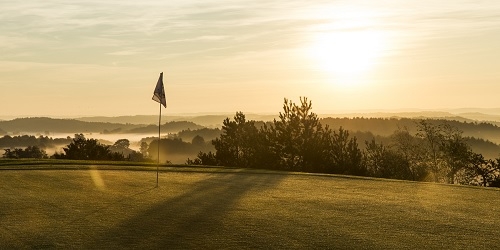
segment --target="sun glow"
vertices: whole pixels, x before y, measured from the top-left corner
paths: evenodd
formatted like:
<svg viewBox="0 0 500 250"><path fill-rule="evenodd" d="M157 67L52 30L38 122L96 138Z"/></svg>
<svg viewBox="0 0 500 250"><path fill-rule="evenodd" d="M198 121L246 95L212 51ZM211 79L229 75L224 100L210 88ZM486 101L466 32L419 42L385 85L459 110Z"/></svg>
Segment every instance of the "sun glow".
<svg viewBox="0 0 500 250"><path fill-rule="evenodd" d="M336 19L332 19L331 23L326 24L316 29L311 37L311 41L307 49L307 53L312 62L313 68L325 72L333 78L338 85L351 86L362 84L360 79L375 67L386 46L385 35L383 31L371 29L374 21L370 19L370 15L365 12L349 11L345 13L339 13ZM335 16L334 13L329 15Z"/></svg>
<svg viewBox="0 0 500 250"><path fill-rule="evenodd" d="M373 31L353 31L351 32L342 32L327 34L321 34L316 37L316 41L312 46L310 51L311 55L317 62L319 67L323 70L337 74L346 75L360 74L372 68L381 51L381 34Z"/></svg>

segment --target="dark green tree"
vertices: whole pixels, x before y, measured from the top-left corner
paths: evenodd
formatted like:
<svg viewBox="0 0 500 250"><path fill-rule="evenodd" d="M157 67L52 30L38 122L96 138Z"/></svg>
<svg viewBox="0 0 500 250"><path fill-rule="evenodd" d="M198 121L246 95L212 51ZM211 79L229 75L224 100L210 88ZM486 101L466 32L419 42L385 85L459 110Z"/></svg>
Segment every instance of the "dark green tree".
<svg viewBox="0 0 500 250"><path fill-rule="evenodd" d="M202 136L198 135L196 135L196 137L195 135L191 141L191 144L194 146L203 147L205 144L205 140Z"/></svg>
<svg viewBox="0 0 500 250"><path fill-rule="evenodd" d="M193 160L192 160L188 158L186 162L187 165L203 165L214 166L218 164L215 154L211 153L213 152L205 153L200 151L197 156L198 157Z"/></svg>
<svg viewBox="0 0 500 250"><path fill-rule="evenodd" d="M349 136L349 131L344 130L341 126L338 131L334 131L329 142L328 152L330 167L328 170L329 173L345 174L358 175L366 175L366 169L363 163L363 155L361 151L358 146L357 140L355 137L351 138Z"/></svg>
<svg viewBox="0 0 500 250"><path fill-rule="evenodd" d="M228 117L223 122L222 132L221 136L212 141L216 151L215 155L218 165L240 167L255 167L257 164L256 160L257 156L256 146L259 136L259 132L254 123L254 121L247 121L244 114L241 112L237 112L232 122Z"/></svg>
<svg viewBox="0 0 500 250"><path fill-rule="evenodd" d="M116 141L113 146L117 147L119 149L129 149L130 145L130 141L127 139L120 139Z"/></svg>
<svg viewBox="0 0 500 250"><path fill-rule="evenodd" d="M34 146L28 146L27 148L23 149L19 148L9 149L4 149L5 153L3 154L3 158L17 158L15 159L24 158L28 158L43 159L48 158L47 154L46 154L45 150L38 148L40 147Z"/></svg>
<svg viewBox="0 0 500 250"><path fill-rule="evenodd" d="M87 139L81 134L76 134L73 140L67 147L63 148L65 154L55 154L54 157L57 158L69 159L82 160L124 160L124 156L118 153L114 153L109 150L110 146L101 144L95 139Z"/></svg>
<svg viewBox="0 0 500 250"><path fill-rule="evenodd" d="M305 98L300 97L300 106L284 98L283 112L279 113L279 120L274 120L273 126L266 128L266 137L272 144L270 149L278 159L280 167L287 170L318 172L324 171L328 163L328 150L330 130L322 126L317 115L311 111L312 107L312 103Z"/></svg>
<svg viewBox="0 0 500 250"><path fill-rule="evenodd" d="M371 141L366 143L366 149L364 154L367 171L367 175L381 178L404 179L411 180L413 177L410 171L409 162L406 160L404 155L400 154L381 144L376 143L374 139Z"/></svg>

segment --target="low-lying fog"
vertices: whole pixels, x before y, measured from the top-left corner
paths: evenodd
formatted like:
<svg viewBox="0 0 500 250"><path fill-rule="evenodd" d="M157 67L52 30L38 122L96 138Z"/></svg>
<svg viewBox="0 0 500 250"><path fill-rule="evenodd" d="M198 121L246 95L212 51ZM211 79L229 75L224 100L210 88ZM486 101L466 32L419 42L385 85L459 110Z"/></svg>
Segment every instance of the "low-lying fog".
<svg viewBox="0 0 500 250"><path fill-rule="evenodd" d="M103 141L110 145L114 144L117 140L122 139L128 139L130 142L130 148L134 150L139 150L140 146L139 142L141 139L151 137L157 138L159 134L113 134L91 133L83 133L84 137L90 139L95 139ZM58 138L65 138L70 137L74 139L75 133L70 134L68 133L52 133L47 137ZM169 136L167 134L162 134L161 137ZM38 134L34 136L39 136Z"/></svg>

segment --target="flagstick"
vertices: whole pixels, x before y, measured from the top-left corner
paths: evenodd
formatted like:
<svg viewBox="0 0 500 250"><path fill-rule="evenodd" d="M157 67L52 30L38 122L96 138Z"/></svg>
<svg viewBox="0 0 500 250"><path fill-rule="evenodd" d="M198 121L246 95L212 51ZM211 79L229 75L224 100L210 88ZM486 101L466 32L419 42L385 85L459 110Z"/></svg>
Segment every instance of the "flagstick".
<svg viewBox="0 0 500 250"><path fill-rule="evenodd" d="M158 157L157 172L156 181L156 187L158 187L158 175L160 160L160 145L161 139L160 135L161 131L161 105L162 105L160 102L159 107L160 108L159 115L159 127L158 138L159 136L158 145Z"/></svg>
<svg viewBox="0 0 500 250"><path fill-rule="evenodd" d="M164 88L163 81L163 72L161 72L156 86L152 100L153 100L159 103L159 108L160 108L159 112L159 116L158 137L158 158L157 169L156 173L157 173L156 183L156 187L158 187L159 170L160 160L160 153L161 133L161 108L162 104L166 107L166 101Z"/></svg>

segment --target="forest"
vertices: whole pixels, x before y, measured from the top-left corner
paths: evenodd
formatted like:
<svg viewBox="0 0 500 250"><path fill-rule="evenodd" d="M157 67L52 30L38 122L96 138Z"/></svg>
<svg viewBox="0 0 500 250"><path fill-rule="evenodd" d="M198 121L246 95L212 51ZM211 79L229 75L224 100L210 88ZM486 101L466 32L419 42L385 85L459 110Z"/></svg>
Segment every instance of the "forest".
<svg viewBox="0 0 500 250"><path fill-rule="evenodd" d="M446 121L425 119L412 121L411 127L402 124L388 136L388 142L382 143L374 138L361 142L340 124L332 123L324 125L316 114L312 112L312 103L305 98L301 98L301 103L297 105L286 98L278 119L259 127L255 125L255 121L247 121L243 112L237 112L233 120L224 119L221 136L212 141L216 151L200 152L195 160L188 159L187 164L216 165L250 168L261 168L291 171L353 175L419 181L429 181L446 183L498 187L500 186L500 158L488 159L481 154L473 151L468 143L471 139L464 136L462 131L458 128L461 123ZM360 149L359 143L364 144L364 150ZM339 129L330 129L336 125Z"/></svg>
<svg viewBox="0 0 500 250"><path fill-rule="evenodd" d="M346 118L320 118L312 110L312 103L305 98L301 98L299 105L285 99L282 112L272 121L247 120L245 114L237 112L233 119L224 118L222 128L208 128L189 121L170 121L162 125L162 131L166 133L160 141L160 154L158 154L158 138L146 136L136 143L126 139L127 133L150 134L158 131L158 126L87 122L46 118L30 118L1 121L0 125L11 124L1 131L12 131L12 125L27 130L38 131L46 129L55 122L66 121L51 129L62 131L61 127L68 125L72 129L93 130L102 130L101 134L115 133L124 137L114 142L93 139L77 133L73 138L56 138L40 135L5 135L0 138L0 148L4 148L3 158L55 158L97 160L159 161L163 163L185 163L191 165L215 165L250 168L260 168L293 171L367 176L385 178L489 186L499 186L500 147L497 143L500 137L500 128L492 123L462 120L393 118L366 118L362 117ZM26 122L34 120L41 122L39 127ZM85 129L86 124L93 124Z"/></svg>

